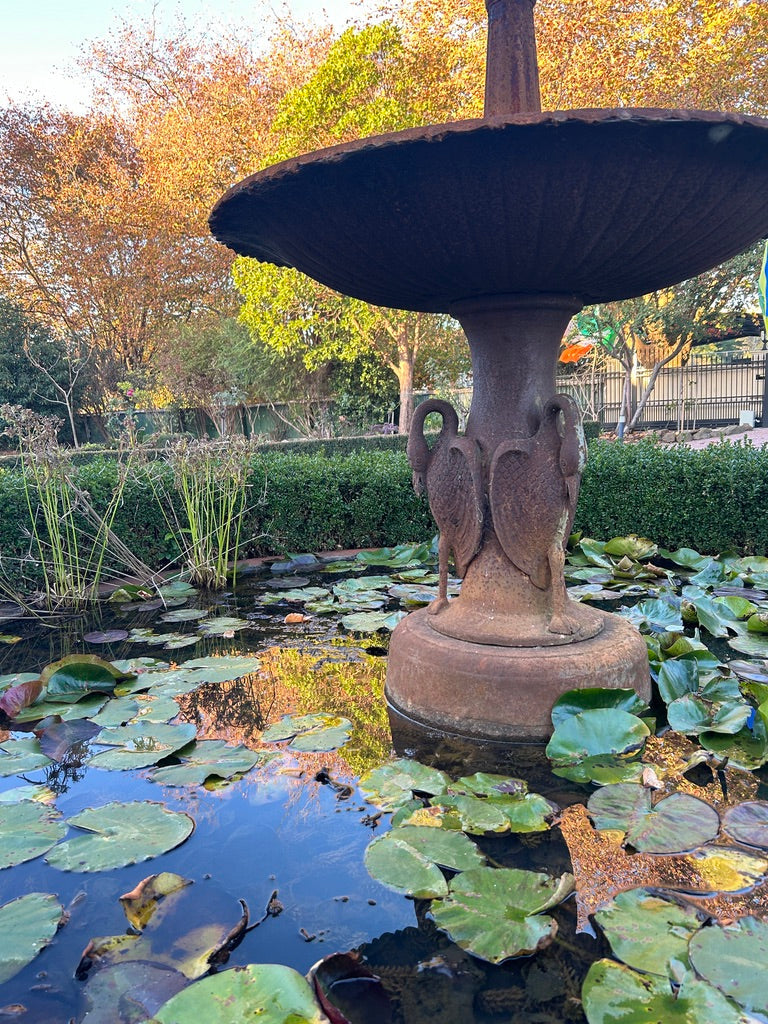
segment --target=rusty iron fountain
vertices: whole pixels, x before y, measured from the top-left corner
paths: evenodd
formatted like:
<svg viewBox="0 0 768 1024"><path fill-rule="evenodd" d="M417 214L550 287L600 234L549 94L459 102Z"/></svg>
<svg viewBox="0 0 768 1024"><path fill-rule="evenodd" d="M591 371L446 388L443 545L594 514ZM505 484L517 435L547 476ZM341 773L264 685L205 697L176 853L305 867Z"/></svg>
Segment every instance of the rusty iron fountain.
<svg viewBox="0 0 768 1024"><path fill-rule="evenodd" d="M449 403L433 400L418 406L407 448L417 488L425 487L440 534L440 597L430 606L405 617L391 638L386 692L393 724L417 725L450 735L505 742L541 740L551 732L550 709L564 691L585 686L631 687L648 700L650 681L645 642L626 620L568 599L564 579L564 548L573 520L586 451L577 408L568 397L554 393L558 348L570 318L586 304L628 298L679 282L724 261L768 233L768 120L735 114L678 110L630 109L541 112L532 0L486 0L489 19L485 117L372 137L288 160L243 180L218 201L210 220L213 235L239 253L297 269L342 293L391 308L452 314L468 335L475 387L465 434L458 435L458 418ZM429 411L442 416L440 439L429 449L422 429ZM447 600L446 583L450 555L463 582L460 597Z"/></svg>

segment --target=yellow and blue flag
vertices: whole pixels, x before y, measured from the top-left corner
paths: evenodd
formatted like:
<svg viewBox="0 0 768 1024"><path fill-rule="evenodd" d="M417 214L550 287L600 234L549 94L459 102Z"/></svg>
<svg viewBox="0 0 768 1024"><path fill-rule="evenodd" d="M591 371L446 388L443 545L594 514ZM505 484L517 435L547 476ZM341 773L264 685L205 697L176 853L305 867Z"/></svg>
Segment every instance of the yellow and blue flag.
<svg viewBox="0 0 768 1024"><path fill-rule="evenodd" d="M758 279L758 292L765 333L768 337L768 299L767 295L768 289L768 241L767 239L760 266L760 273Z"/></svg>

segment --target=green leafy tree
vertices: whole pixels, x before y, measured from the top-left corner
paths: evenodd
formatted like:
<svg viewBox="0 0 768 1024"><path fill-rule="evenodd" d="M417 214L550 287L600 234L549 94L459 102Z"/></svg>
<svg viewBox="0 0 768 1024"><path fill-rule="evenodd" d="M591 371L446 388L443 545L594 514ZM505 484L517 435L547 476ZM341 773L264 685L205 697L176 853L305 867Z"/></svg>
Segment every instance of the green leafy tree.
<svg viewBox="0 0 768 1024"><path fill-rule="evenodd" d="M96 383L95 361L91 361L91 354L82 350L76 339L62 339L23 312L19 306L6 298L0 298L0 404L19 406L41 415L56 415L66 421L69 438L77 445L76 413L86 402Z"/></svg>

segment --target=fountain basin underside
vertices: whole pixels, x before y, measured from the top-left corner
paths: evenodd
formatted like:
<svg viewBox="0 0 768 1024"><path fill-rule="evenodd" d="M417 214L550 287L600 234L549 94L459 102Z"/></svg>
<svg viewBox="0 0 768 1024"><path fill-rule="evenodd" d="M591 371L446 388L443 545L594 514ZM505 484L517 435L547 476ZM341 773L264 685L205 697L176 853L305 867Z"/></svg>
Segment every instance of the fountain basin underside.
<svg viewBox="0 0 768 1024"><path fill-rule="evenodd" d="M551 707L565 691L591 687L632 688L647 702L652 695L646 644L636 629L622 618L600 611L605 623L599 635L561 647L517 648L471 643L440 634L430 625L427 608L409 614L397 627L391 639L387 672L386 696L391 708L414 722L461 736L511 742L546 740L552 733Z"/></svg>
<svg viewBox="0 0 768 1024"><path fill-rule="evenodd" d="M295 268L341 292L375 304L419 311L448 312L453 303L472 297L513 293L571 293L586 303L622 299L665 287L701 272L734 255L768 232L768 119L713 112L627 109L566 111L471 120L376 136L279 163L234 185L217 204L209 220L215 236L240 254Z"/></svg>

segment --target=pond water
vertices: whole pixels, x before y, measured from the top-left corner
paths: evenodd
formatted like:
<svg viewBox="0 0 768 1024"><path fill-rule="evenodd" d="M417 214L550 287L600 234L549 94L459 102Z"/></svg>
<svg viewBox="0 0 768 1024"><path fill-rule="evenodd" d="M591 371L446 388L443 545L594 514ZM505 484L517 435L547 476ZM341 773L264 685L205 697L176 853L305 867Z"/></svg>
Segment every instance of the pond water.
<svg viewBox="0 0 768 1024"><path fill-rule="evenodd" d="M106 964L120 963L121 953L82 957L90 943L131 931L120 898L153 873L172 872L192 882L186 898L158 931L141 962L174 964L194 943L188 937L207 923L218 938L238 932L211 970L247 964L284 964L302 973L331 953L358 950L386 988L387 1007L363 980L344 980L332 987L334 999L352 1024L443 1022L584 1022L580 988L591 962L611 953L603 936L577 933L577 908L572 898L556 908L557 939L535 957L513 958L495 966L464 951L434 925L427 900L409 899L372 878L365 866L366 847L389 829L389 819L356 787L359 776L389 759L392 744L383 696L386 632L364 633L338 627L343 616L385 616L425 599L421 588L435 586L434 574L423 549L410 558L389 552L389 564L345 563L328 572L326 565L301 562L241 578L234 592L216 595L188 592L182 587L159 607L130 594L85 616L62 617L53 627L5 610L4 635L21 637L0 647L0 671L7 686L19 672L37 673L65 656L94 654L146 678L164 670L147 659L182 665L203 658L201 674L220 664L219 681L191 686L167 676L179 710L172 722L192 724L198 741L221 740L264 752L272 758L226 783L171 785L151 779L157 759L141 769L107 770L89 760L106 749L90 719L119 700L144 699L138 691L119 698L89 696L71 704L64 731L56 731L56 719L15 721L0 741L38 734L51 762L0 778L0 797L19 786L45 785L64 820L113 802L151 801L191 817L195 831L176 847L139 863L105 870L60 870L40 855L0 871L0 905L30 893L52 893L66 910L64 922L50 943L0 989L0 1015L31 1024L139 1022L145 1017L103 984ZM472 836L494 865L559 874L570 871L569 851L558 828L519 834ZM530 787L561 808L584 802L595 787L551 774L540 751L520 750L521 774L531 775L532 752L539 767ZM284 717L319 713L336 718L309 724L310 740L266 740L264 731ZM324 728L339 728L339 717L351 722L344 744L322 751ZM650 586L623 581L626 600L654 595ZM617 604L603 577L591 595ZM376 626L378 621L346 620L348 626ZM257 658L244 672L242 656ZM250 916L243 932L243 903ZM200 627L215 623L207 636Z"/></svg>

